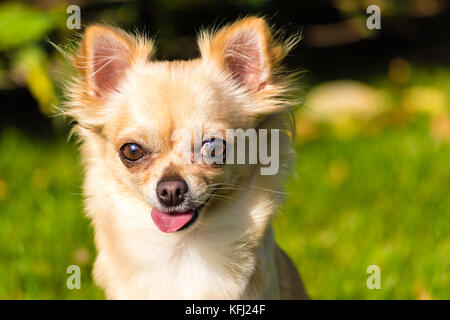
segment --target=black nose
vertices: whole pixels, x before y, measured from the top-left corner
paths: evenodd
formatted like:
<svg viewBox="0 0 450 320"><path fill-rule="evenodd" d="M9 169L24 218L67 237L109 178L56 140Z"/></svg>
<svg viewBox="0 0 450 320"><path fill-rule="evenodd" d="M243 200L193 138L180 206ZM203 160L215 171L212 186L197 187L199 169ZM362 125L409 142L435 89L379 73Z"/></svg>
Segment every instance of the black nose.
<svg viewBox="0 0 450 320"><path fill-rule="evenodd" d="M157 196L161 203L167 206L176 206L182 203L188 190L188 186L184 180L168 180L164 181L160 181L157 186L156 190Z"/></svg>

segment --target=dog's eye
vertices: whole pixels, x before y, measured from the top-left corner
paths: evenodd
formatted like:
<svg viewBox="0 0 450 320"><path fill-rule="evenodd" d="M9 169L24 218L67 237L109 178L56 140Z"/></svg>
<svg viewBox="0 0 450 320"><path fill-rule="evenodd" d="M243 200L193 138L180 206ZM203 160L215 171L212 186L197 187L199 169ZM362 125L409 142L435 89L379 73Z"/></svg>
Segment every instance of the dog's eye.
<svg viewBox="0 0 450 320"><path fill-rule="evenodd" d="M206 141L204 141L201 149L201 153L206 164L223 164L226 153L226 142L221 139L217 138L213 138L213 139Z"/></svg>
<svg viewBox="0 0 450 320"><path fill-rule="evenodd" d="M144 152L142 148L138 145L134 143L127 143L121 147L120 152L122 157L129 161L136 161L140 159L144 156Z"/></svg>

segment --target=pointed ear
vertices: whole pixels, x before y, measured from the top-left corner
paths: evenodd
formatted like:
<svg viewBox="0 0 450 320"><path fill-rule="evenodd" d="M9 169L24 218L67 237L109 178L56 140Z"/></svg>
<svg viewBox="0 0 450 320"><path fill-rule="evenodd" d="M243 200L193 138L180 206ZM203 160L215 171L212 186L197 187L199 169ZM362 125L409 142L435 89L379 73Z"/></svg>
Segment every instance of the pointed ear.
<svg viewBox="0 0 450 320"><path fill-rule="evenodd" d="M287 53L288 48L278 43L274 40L272 32L264 19L257 17L249 17L240 20L230 25L224 27L214 34L203 33L199 38L198 42L202 57L206 59L211 59L232 76L239 84L244 85L253 92L261 90L269 83L273 80L272 76L274 67L278 64Z"/></svg>
<svg viewBox="0 0 450 320"><path fill-rule="evenodd" d="M119 84L132 64L139 58L140 54L149 55L151 50L151 44L143 44L149 46L148 50L140 50L138 42L135 38L121 30L115 28L99 25L94 25L87 28L83 37L75 62L76 67L85 80L91 92L94 92L97 96L101 96L109 92L118 91Z"/></svg>

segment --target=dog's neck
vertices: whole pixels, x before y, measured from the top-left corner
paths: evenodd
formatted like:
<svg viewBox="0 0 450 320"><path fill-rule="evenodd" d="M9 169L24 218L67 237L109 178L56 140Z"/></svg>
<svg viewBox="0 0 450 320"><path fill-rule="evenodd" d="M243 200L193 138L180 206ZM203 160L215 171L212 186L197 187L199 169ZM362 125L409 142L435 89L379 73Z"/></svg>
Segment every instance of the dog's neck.
<svg viewBox="0 0 450 320"><path fill-rule="evenodd" d="M126 258L127 252L118 253L117 248L103 247L98 256L95 267L96 278L100 286L106 289L107 297L115 299L142 298L167 299L245 299L278 298L277 279L273 279L277 273L274 257L275 244L270 227L257 247L244 241L235 243L231 246L213 246L207 243L203 244L197 243L193 245L166 246L165 248L158 246L148 246L147 252L142 252L142 260L138 261Z"/></svg>

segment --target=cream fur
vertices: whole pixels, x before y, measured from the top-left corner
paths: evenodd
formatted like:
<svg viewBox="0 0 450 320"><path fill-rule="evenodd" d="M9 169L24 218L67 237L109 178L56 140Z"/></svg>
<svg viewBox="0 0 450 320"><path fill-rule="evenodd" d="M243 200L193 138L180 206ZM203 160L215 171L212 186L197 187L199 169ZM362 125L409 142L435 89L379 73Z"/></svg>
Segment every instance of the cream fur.
<svg viewBox="0 0 450 320"><path fill-rule="evenodd" d="M270 223L282 198L282 182L291 169L293 161L291 109L293 102L287 98L290 88L290 77L280 72L279 63L291 46L278 43L263 19L250 16L216 32L202 34L199 41L201 58L188 61L148 61L154 47L149 41L131 36L113 28L98 26L88 28L75 61L81 75L68 87L68 101L65 112L77 122L75 129L82 142L81 149L85 172L84 190L86 211L93 223L98 254L94 270L95 281L110 299L289 299L307 298L293 264L275 243ZM171 132L178 128L193 129L200 120L207 129L254 128L280 129L280 172L274 176L260 176L260 165L227 165L220 169L178 162L184 141L170 141ZM157 229L150 217L151 208L158 205L154 187L169 167L186 180L195 201L205 201L215 185L222 186L202 210L197 221L187 230L166 234ZM98 38L121 51L117 67L127 66L120 72L119 86L106 93L104 83L99 85L105 78L92 76L92 51ZM260 60L253 66L261 72L240 78L254 82L239 84L227 70L223 57L235 53L225 48L239 35L241 43L250 38ZM129 169L119 160L118 150L123 143L135 139L154 152L154 158L148 167ZM109 63L106 58L98 63Z"/></svg>

